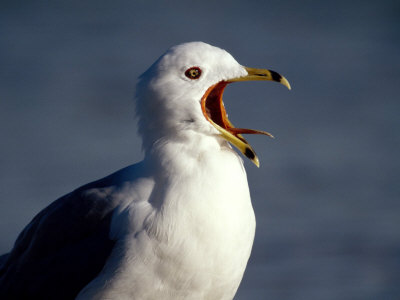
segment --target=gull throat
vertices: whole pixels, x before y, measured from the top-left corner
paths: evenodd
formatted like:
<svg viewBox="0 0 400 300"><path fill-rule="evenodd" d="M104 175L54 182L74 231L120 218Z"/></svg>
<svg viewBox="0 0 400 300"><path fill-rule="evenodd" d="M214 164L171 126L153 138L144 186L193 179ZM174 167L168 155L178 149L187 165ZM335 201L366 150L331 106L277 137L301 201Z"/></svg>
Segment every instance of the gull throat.
<svg viewBox="0 0 400 300"><path fill-rule="evenodd" d="M223 102L222 98L224 90L228 83L224 81L223 81L211 86L204 95L201 100L202 111L206 119L212 124L216 124L225 129L229 131L230 128L233 127L229 120L228 120L226 111Z"/></svg>
<svg viewBox="0 0 400 300"><path fill-rule="evenodd" d="M225 81L220 81L207 89L201 100L201 108L204 116L220 133L223 138L224 138L239 150L243 154L247 157L257 166L259 166L259 161L257 156L251 146L244 138L241 134L259 134L266 135L273 138L271 134L267 132L258 130L241 128L237 128L229 121L222 98L225 87L231 82Z"/></svg>

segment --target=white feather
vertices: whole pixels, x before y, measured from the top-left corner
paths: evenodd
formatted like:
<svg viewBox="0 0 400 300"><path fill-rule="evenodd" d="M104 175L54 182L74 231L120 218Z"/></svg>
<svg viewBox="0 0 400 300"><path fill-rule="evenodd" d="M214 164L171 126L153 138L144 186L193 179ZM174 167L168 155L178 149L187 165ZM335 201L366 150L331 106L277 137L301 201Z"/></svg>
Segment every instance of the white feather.
<svg viewBox="0 0 400 300"><path fill-rule="evenodd" d="M210 86L222 80L245 75L246 71L227 51L199 42L193 42L171 48L150 67L141 77L137 89L137 113L139 121L139 132L142 136L145 159L140 165L138 176L112 197L121 197L123 203L115 211L109 236L118 241L102 272L80 293L77 299L217 299L232 299L240 283L251 251L255 228L255 220L250 198L246 175L241 158L218 133L202 114L200 103L201 98ZM185 69L197 65L203 72L199 80L189 80L184 75Z"/></svg>

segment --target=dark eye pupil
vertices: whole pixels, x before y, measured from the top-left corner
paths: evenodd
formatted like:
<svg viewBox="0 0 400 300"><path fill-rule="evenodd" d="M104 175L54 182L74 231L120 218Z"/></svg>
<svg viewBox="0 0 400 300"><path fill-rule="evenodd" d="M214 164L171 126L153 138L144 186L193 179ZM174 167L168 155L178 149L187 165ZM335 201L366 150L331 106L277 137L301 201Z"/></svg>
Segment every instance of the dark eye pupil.
<svg viewBox="0 0 400 300"><path fill-rule="evenodd" d="M186 70L185 75L187 77L191 79L198 79L200 77L201 73L201 69L198 67L193 67Z"/></svg>

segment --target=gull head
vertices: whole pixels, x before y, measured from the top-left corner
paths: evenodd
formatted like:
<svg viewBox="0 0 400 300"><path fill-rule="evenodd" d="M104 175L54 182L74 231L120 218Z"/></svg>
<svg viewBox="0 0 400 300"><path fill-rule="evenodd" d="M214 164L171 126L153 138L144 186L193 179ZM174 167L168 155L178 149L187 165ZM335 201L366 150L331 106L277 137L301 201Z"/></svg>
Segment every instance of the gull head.
<svg viewBox="0 0 400 300"><path fill-rule="evenodd" d="M136 91L136 112L138 117L139 133L143 137L143 149L149 149L154 142L163 137L173 137L183 130L193 130L209 135L216 135L225 139L259 167L259 161L255 152L248 142L243 138L243 134L262 134L272 137L270 133L258 130L237 128L230 122L222 99L223 91L227 85L234 82L255 80L276 81L290 89L290 84L285 78L276 72L266 69L260 69L245 67L238 63L227 51L202 42L191 42L172 47L163 54L147 71L140 76Z"/></svg>

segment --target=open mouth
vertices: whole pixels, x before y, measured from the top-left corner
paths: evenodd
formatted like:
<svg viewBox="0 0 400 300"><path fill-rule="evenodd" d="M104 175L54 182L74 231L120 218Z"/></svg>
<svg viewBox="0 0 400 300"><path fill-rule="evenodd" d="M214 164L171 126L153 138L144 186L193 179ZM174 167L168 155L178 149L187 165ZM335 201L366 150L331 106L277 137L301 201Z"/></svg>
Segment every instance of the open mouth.
<svg viewBox="0 0 400 300"><path fill-rule="evenodd" d="M205 117L222 135L224 137L235 146L247 157L251 160L259 167L259 162L256 153L242 135L243 134L262 134L273 138L272 134L264 131L255 130L251 129L237 128L232 124L228 118L222 98L225 87L229 84L225 81L221 81L208 89L202 98L201 103L202 111Z"/></svg>
<svg viewBox="0 0 400 300"><path fill-rule="evenodd" d="M241 128L236 128L228 119L222 98L225 87L231 82L253 80L271 80L279 82L290 88L290 86L287 80L276 72L267 70L259 69L246 68L248 75L243 77L232 79L228 81L222 81L212 86L206 91L201 100L201 106L203 114L208 121L220 132L222 136L253 162L259 168L259 161L255 152L248 142L243 138L242 134L259 134L266 135L273 138L271 134L265 131Z"/></svg>

